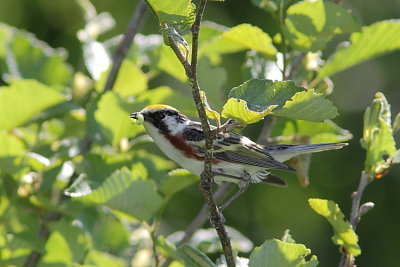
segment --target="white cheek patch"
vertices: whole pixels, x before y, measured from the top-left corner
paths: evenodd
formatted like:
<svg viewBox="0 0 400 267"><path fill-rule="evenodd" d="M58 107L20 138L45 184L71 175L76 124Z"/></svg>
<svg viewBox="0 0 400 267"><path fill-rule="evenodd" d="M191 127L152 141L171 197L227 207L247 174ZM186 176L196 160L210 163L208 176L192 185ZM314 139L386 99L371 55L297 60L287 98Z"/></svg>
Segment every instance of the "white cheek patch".
<svg viewBox="0 0 400 267"><path fill-rule="evenodd" d="M188 123L186 120L183 122L177 122L176 118L172 116L168 116L163 119L163 120L166 125L167 125L169 130L172 135L175 135L182 132L184 130Z"/></svg>

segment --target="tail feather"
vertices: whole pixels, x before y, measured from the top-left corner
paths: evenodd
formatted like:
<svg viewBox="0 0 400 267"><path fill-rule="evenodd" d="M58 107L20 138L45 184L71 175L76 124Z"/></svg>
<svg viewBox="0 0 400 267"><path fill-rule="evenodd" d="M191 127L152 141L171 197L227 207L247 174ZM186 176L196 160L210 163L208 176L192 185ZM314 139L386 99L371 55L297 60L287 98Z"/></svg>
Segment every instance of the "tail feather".
<svg viewBox="0 0 400 267"><path fill-rule="evenodd" d="M320 144L316 144L294 145L282 145L266 146L265 149L274 159L280 162L283 162L289 159L298 155L311 153L339 149L349 144L347 143L322 143Z"/></svg>

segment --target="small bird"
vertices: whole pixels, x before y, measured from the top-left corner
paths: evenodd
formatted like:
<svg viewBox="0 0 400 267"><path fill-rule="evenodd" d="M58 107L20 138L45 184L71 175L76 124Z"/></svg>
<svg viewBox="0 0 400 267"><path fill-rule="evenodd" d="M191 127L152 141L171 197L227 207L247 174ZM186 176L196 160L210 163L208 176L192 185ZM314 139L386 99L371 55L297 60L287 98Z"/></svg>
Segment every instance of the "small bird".
<svg viewBox="0 0 400 267"><path fill-rule="evenodd" d="M247 189L249 183L265 183L280 186L286 186L285 181L271 174L271 170L282 170L295 172L295 170L281 162L301 154L317 152L328 150L339 149L347 145L347 143L331 143L296 145L277 145L263 146L252 141L248 138L230 131L221 131L216 127L212 126L212 130L216 131L213 148L212 170L215 183L230 182L238 184L239 190L219 208L222 210ZM205 146L205 139L201 123L193 121L173 107L166 105L149 105L140 111L130 114L131 120L138 124L143 124L148 133L163 152L182 167L196 175L200 176L204 168Z"/></svg>

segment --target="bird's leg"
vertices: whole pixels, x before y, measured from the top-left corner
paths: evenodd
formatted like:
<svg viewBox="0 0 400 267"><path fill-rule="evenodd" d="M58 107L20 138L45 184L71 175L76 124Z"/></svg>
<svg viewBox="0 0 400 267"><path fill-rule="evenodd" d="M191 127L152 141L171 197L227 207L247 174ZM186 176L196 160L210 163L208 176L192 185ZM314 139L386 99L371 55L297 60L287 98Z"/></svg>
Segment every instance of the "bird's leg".
<svg viewBox="0 0 400 267"><path fill-rule="evenodd" d="M240 129L244 128L244 125L239 124L235 119L230 119L222 125L212 131L214 133L212 134L223 133L227 133L232 131L235 129Z"/></svg>
<svg viewBox="0 0 400 267"><path fill-rule="evenodd" d="M229 205L239 196L244 192L246 191L249 185L249 181L248 183L247 181L242 183L239 186L239 190L219 207L219 211L221 212Z"/></svg>

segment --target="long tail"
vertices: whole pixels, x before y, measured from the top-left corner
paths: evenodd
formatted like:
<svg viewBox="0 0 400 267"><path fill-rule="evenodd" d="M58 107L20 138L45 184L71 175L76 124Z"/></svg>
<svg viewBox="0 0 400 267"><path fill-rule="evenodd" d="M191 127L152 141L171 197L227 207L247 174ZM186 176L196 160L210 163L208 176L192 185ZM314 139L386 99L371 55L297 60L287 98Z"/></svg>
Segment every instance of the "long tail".
<svg viewBox="0 0 400 267"><path fill-rule="evenodd" d="M317 144L295 145L282 145L266 146L265 149L274 159L280 162L283 162L295 156L303 154L318 152L329 150L339 149L343 147L348 145L348 143L322 143L321 144Z"/></svg>

